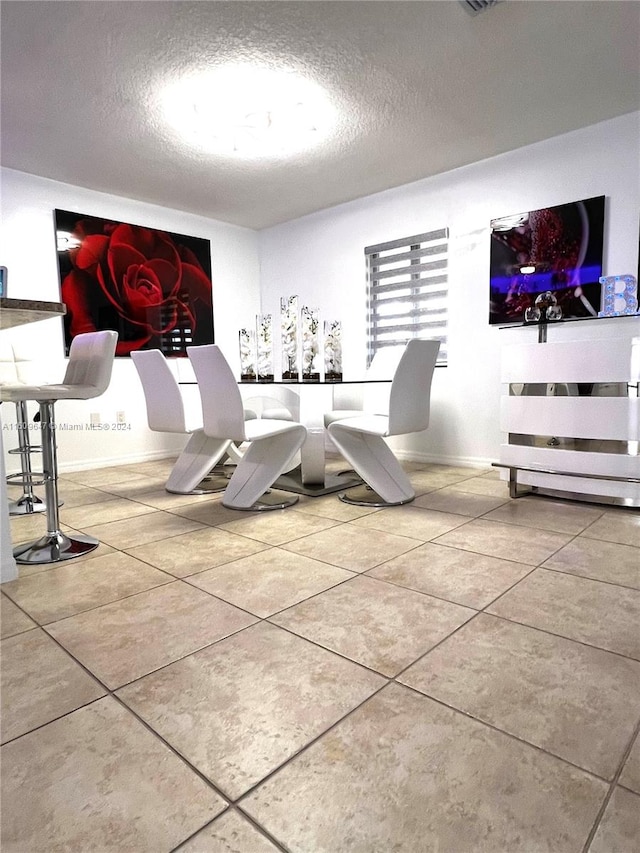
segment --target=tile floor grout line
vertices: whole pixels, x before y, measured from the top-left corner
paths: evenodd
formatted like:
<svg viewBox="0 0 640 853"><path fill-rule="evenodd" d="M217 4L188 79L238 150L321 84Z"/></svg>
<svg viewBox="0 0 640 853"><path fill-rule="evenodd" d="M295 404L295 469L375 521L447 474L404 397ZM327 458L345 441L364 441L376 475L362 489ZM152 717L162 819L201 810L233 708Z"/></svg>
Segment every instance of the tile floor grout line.
<svg viewBox="0 0 640 853"><path fill-rule="evenodd" d="M74 528L69 525L65 526L78 533L89 535L99 539L100 544L107 546L120 553L126 554L127 553L122 547L112 544L90 532L90 529L94 527L101 527L108 524L115 524L131 520L135 518L147 516L157 513L169 514L164 510L155 510L152 512L143 514L140 516L135 516L130 519L121 519L94 525ZM194 522L199 526L190 531L183 531L156 539L134 545L126 546L131 548L163 541L175 538L188 533L194 533L200 530L210 528L210 525L206 525L198 522ZM185 518L186 521L192 521ZM81 562L86 562L86 559Z"/></svg>
<svg viewBox="0 0 640 853"><path fill-rule="evenodd" d="M57 622L80 615L84 613L88 613L107 605L116 603L152 590L157 589L162 586L166 586L179 579L174 578L165 582L156 584L146 589L126 594L118 598L102 602L100 604L44 622L40 622L35 616L26 611L25 612L39 627L44 628ZM5 593L15 605L16 603L9 594ZM169 579L170 576L163 572ZM27 577L33 577L36 575L30 575ZM45 573L36 573L37 575ZM56 568L63 568L61 566Z"/></svg>
<svg viewBox="0 0 640 853"><path fill-rule="evenodd" d="M543 569L543 564L553 557L576 539L579 534L576 534L567 542L562 545L538 563L533 566L533 571ZM499 595L492 604L512 590L509 589ZM534 572L529 572L525 577L527 578ZM522 578L521 581L525 579L526 578Z"/></svg>
<svg viewBox="0 0 640 853"><path fill-rule="evenodd" d="M313 640L296 633L285 627L269 621L271 616L261 617L248 611L242 611L257 621L237 629L203 646L188 652L175 659L169 661L127 682L120 684L112 689L96 675L78 658L58 640L46 630L45 626L35 625L39 628L90 675L102 685L107 692L112 693L134 684L149 676L160 672L177 663L195 655L224 641L238 635L251 628L264 623L275 629L284 631L294 637L309 643L317 648L334 655L379 677L385 678L389 677L372 668L323 645ZM213 598L231 606L237 607L204 590L200 590ZM339 585L353 579L348 577L345 581L341 581ZM284 608L283 611L278 611L275 615L282 612L290 608ZM103 606L118 602L109 602ZM313 597L322 593L316 593ZM52 625L57 623L47 623ZM135 596L126 596L130 598ZM82 611L86 613L91 611Z"/></svg>
<svg viewBox="0 0 640 853"><path fill-rule="evenodd" d="M640 592L640 587L630 586L626 584L601 578L594 578L594 577L567 571L553 566L547 566L543 564L537 567L546 571L553 571L557 573L572 577L576 577L601 583L618 588ZM638 549L638 558L640 562L640 549Z"/></svg>
<svg viewBox="0 0 640 853"><path fill-rule="evenodd" d="M220 525L234 522L235 518L230 521L225 521L215 525L204 525L215 529L220 528L224 532L242 536L245 538L255 542L273 547L281 547L292 542L298 541L312 535L332 529L343 524L343 522L332 520L333 523L319 531L313 531L310 533L305 533L299 536L276 543L269 542L234 531L223 529Z"/></svg>
<svg viewBox="0 0 640 853"><path fill-rule="evenodd" d="M263 826L251 815L240 806L235 803L231 807L235 813L239 815L253 825L256 829L260 830L265 837L282 853L291 853L291 848L287 846L268 830Z"/></svg>
<svg viewBox="0 0 640 853"><path fill-rule="evenodd" d="M218 564L196 571L189 575L180 576L172 574L169 570L160 567L139 556L133 554L127 551L120 552L140 561L151 567L168 574L176 580L186 580L187 578L194 577L224 566L227 566L251 556L266 552L273 549L278 546L265 545L264 548L251 554L234 558ZM239 537L245 539L249 542L254 543L258 540L251 540L246 537ZM201 531L196 530L191 533L197 533ZM133 546L133 548L140 547L146 546ZM228 534L235 536L240 534L232 534ZM189 533L180 535L191 535Z"/></svg>
<svg viewBox="0 0 640 853"><path fill-rule="evenodd" d="M238 796L234 797L226 793L224 789L212 781L173 746L132 708L128 705L114 691L111 695L141 722L153 734L170 748L185 763L192 769L230 805L236 806L239 802L250 794L259 786L305 751L354 712L387 686L389 681L386 677L380 676L386 681L355 706L341 716L333 723L306 743Z"/></svg>
<svg viewBox="0 0 640 853"><path fill-rule="evenodd" d="M336 568L340 568L353 573L361 575L388 562L388 560L383 560L383 562L374 565L367 569L359 570L353 569L349 569L343 566L332 563L327 560L320 557L310 557L309 555L301 554L296 551L291 551L286 547L289 543L287 542L275 547L281 548L289 553L310 558L322 563ZM424 541L414 540L416 544L400 554L395 556L402 556L410 553L425 544L430 544ZM398 534L387 534L397 536L400 538ZM409 540L411 537L401 537ZM395 559L395 557L391 557L389 559ZM311 536L316 534L308 534Z"/></svg>
<svg viewBox="0 0 640 853"><path fill-rule="evenodd" d="M252 784L249 788L236 798L231 800L232 805L242 807L242 801L251 795L261 786L266 783L275 775L296 759L302 755L323 738L381 692L387 688L392 681L385 676L380 676L386 682L378 687L360 702L332 723L325 729L299 748L281 763L270 771L258 781Z"/></svg>
<svg viewBox="0 0 640 853"><path fill-rule="evenodd" d="M210 827L218 820L231 813L238 815L249 823L281 853L289 853L289 850L285 847L264 827L259 823L250 815L244 812L233 803L229 803L227 807L224 811L217 815L189 836L180 842L178 845L171 849L170 853L179 853L184 849L184 845L191 841L206 829ZM250 853L250 851L243 851L243 853Z"/></svg>
<svg viewBox="0 0 640 853"><path fill-rule="evenodd" d="M499 593L496 597L481 607L465 603L430 592L426 592L417 588L404 585L399 582L386 578L380 578L370 575L370 572L387 564L383 563L365 572L361 573L361 576L367 576L374 580L379 580L402 589L417 592L440 601L482 612L504 594L511 590L532 573L538 567L517 563L513 563L524 568L530 568L530 571L514 582L503 592ZM395 558L391 558L390 562Z"/></svg>
<svg viewBox="0 0 640 853"><path fill-rule="evenodd" d="M524 528L524 529L536 532L542 532L560 535L564 535L572 537L571 541L575 538L582 535L595 523L601 519L599 518L594 520L575 533L571 531L545 527L540 526L536 527L531 524L524 524L520 519L512 520L508 520L500 518L487 518L485 513L483 516L476 517L492 523ZM496 511L492 510L488 513Z"/></svg>
<svg viewBox="0 0 640 853"><path fill-rule="evenodd" d="M135 683L148 676L156 673L174 664L198 653L264 621L255 616L259 621L243 627L200 648L191 651L176 659L171 661L132 680L111 688L79 658L62 644L56 637L52 635L42 626L34 626L45 633L47 637L80 667L90 678L98 683L105 690L105 695L96 698L66 712L17 736L6 743L12 742L57 720L72 714L76 711L108 696L113 696L128 708L121 698L116 696L116 692Z"/></svg>
<svg viewBox="0 0 640 853"><path fill-rule="evenodd" d="M480 608L480 612L486 612L488 607L490 607L504 595L516 588L517 586L528 578L536 571L538 567L527 564L530 570L528 571L520 578L512 584L505 590L497 595L494 599Z"/></svg>
<svg viewBox="0 0 640 853"><path fill-rule="evenodd" d="M538 564L527 563L508 557L498 557L493 554L487 554L483 552L472 550L459 545L455 545L445 542L438 542L434 540L440 538L447 534L439 534L435 538L423 544L432 544L453 551L457 550L472 554L506 562L521 566L527 566L536 568ZM474 518L468 520L473 521L478 519ZM460 528L454 528L455 530Z"/></svg>
<svg viewBox="0 0 640 853"><path fill-rule="evenodd" d="M145 729L170 750L174 755L178 757L183 764L191 770L210 788L228 804L231 802L231 798L219 786L213 782L163 736L158 732L141 716L131 707L124 702L115 692L111 692L110 696L139 722L143 725Z"/></svg>
<svg viewBox="0 0 640 853"><path fill-rule="evenodd" d="M224 603L244 611L249 615L262 621L265 621L284 612L315 598L327 592L353 580L360 575L356 573L352 572L350 577L345 578L317 592L313 593L302 599L292 604L288 605L265 616L259 615L223 598L218 594L203 589L189 582L189 576L183 579L189 586L202 591Z"/></svg>
<svg viewBox="0 0 640 853"><path fill-rule="evenodd" d="M107 691L113 692L136 682L147 676L158 672L179 661L191 656L224 640L258 624L266 622L273 627L286 631L290 634L332 654L334 654L351 663L362 667L368 671L381 677L387 677L377 671L320 644L279 625L269 622L270 618L321 594L328 590L323 590L310 596L306 599L284 608L266 617L262 617L223 599L208 591L189 583L187 578L176 578L172 576L172 581L138 592L127 595L115 600L103 603L94 607L48 623L36 623L33 628L39 628L45 632L49 638L53 640L84 669L92 677L97 679ZM235 608L258 621L238 629L206 645L192 651L130 681L122 684L112 690L96 676L77 658L51 635L46 629L50 626L62 621L123 601L178 581L185 581L191 588L196 589L223 603ZM339 586L354 579L358 574L354 572L352 577L346 578L329 589ZM26 610L25 615L29 616Z"/></svg>
<svg viewBox="0 0 640 853"><path fill-rule="evenodd" d="M85 702L70 710L63 713L35 726L20 734L5 741L0 745L2 749L52 724L68 717L80 710L88 707L103 699L108 698L109 692L105 687L105 694ZM100 680L92 676L96 680Z"/></svg>
<svg viewBox="0 0 640 853"><path fill-rule="evenodd" d="M417 695L432 701L445 708L492 730L558 761L608 785L610 781L602 776L546 749L498 726L484 719L475 716L469 712L449 704L443 700L422 691L403 682L397 682L398 686L405 687Z"/></svg>
<svg viewBox="0 0 640 853"><path fill-rule="evenodd" d="M494 554L489 554L484 551L475 550L466 546L457 544L453 545L449 543L436 541L448 533L440 534L428 542L443 547L447 547L453 550L461 550L478 556L489 557L496 559L504 560L525 566L532 566L536 568L540 567L541 563L535 564L528 562L524 562L510 558L498 557ZM529 531L533 529L521 527L521 529ZM469 521L475 521L479 519L469 519ZM544 557L543 561L548 559L551 557ZM570 543L566 542L561 548ZM461 528L455 528L452 530L457 530Z"/></svg>
<svg viewBox="0 0 640 853"><path fill-rule="evenodd" d="M263 621L264 621L250 613L257 621L237 629L205 645L190 651L157 667L115 687L111 688L96 675L73 653L63 645L52 635L46 632L49 637L54 641L95 679L101 683L110 694L130 686L149 676L154 675L166 669L171 666L197 654L243 632L249 628L251 628Z"/></svg>
<svg viewBox="0 0 640 853"><path fill-rule="evenodd" d="M9 639L31 631L37 628L41 630L75 661L93 678L99 681L106 691L112 692L118 690L168 666L220 642L258 623L256 622L238 629L206 645L185 654L178 658L128 682L121 684L114 688L110 688L54 636L47 629L56 624L99 609L122 602L140 595L169 586L176 582L186 581L186 579L171 576L172 580L165 584L160 584L148 589L126 595L121 598L102 603L96 606L48 623L35 623L34 627L2 639ZM212 598L237 609L254 619L264 622L264 618L250 612L192 584L188 584L190 588L195 589L206 594ZM32 619L28 612L24 611L25 615Z"/></svg>
<svg viewBox="0 0 640 853"><path fill-rule="evenodd" d="M521 622L512 617L508 617L503 615L482 610L482 612L490 616L518 625L539 631L546 634L578 644L587 648L593 649L620 657L625 660L631 661L635 663L640 663L640 659L618 651L589 643L583 640L557 633L528 622Z"/></svg>
<svg viewBox="0 0 640 853"><path fill-rule="evenodd" d="M307 642L317 648L334 655L351 664L361 668L374 675L387 680L392 677L374 669L370 666L347 656L341 652L323 645L317 641L297 633L290 628L270 621L271 617L265 617L262 621L277 629L282 630L294 637Z"/></svg>
<svg viewBox="0 0 640 853"><path fill-rule="evenodd" d="M630 739L624 752L616 773L611 781L607 792L597 814L582 851L582 853L588 853L594 838L600 826L605 813L612 798L619 780L637 737L640 737L640 720L639 720Z"/></svg>
<svg viewBox="0 0 640 853"><path fill-rule="evenodd" d="M26 616L31 621L35 623L24 631L19 631L15 634L12 634L2 638L1 642L12 637L17 636L23 633L33 630L34 628L41 627L29 614L23 607L11 599L9 595L4 592L4 590L0 589L0 595L6 598L13 605L20 610L22 614Z"/></svg>
<svg viewBox="0 0 640 853"><path fill-rule="evenodd" d="M437 642L417 658L402 669L395 675L390 677L393 681L397 681L405 672L416 664L420 662L440 646L475 620L478 615L480 615L481 611L475 611L472 616L471 616L451 632Z"/></svg>

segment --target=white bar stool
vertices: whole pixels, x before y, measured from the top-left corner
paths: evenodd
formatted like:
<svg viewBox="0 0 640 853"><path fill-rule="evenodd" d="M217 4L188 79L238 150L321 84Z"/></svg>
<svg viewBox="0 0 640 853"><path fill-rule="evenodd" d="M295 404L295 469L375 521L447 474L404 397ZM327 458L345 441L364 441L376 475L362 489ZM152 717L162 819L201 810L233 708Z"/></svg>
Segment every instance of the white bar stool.
<svg viewBox="0 0 640 853"><path fill-rule="evenodd" d="M38 540L18 545L14 550L14 556L18 564L53 563L74 558L89 552L98 546L99 541L93 537L77 534L72 537L65 535L60 529L58 506L58 473L54 407L55 401L63 399L90 399L101 395L107 388L110 381L118 333L111 331L103 331L78 335L73 339L69 354L69 359L63 382L58 384L2 386L2 401L17 402L36 399L40 407L47 532Z"/></svg>

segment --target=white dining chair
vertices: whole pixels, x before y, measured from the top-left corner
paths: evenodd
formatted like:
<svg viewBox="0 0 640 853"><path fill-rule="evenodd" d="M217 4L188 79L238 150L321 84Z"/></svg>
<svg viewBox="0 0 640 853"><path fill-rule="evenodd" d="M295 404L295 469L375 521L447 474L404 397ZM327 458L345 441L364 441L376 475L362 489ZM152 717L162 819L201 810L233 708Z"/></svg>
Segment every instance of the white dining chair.
<svg viewBox="0 0 640 853"><path fill-rule="evenodd" d="M236 379L219 347L213 344L186 348L201 392L204 431L207 436L221 441L228 440L247 445L225 490L222 502L228 508L242 510L264 510L284 508L297 502L298 496L277 496L273 493L265 496L265 492L289 466L306 438L306 428L297 422L272 419L245 420L242 400Z"/></svg>
<svg viewBox="0 0 640 853"><path fill-rule="evenodd" d="M140 379L145 399L148 425L151 431L188 435L187 444L176 461L165 484L165 491L176 494L203 494L213 491L222 491L226 486L227 478L222 470L211 476L212 469L227 455L232 441L214 439L204 434L201 402L197 386L180 386L164 354L159 350L141 350L130 353Z"/></svg>
<svg viewBox="0 0 640 853"><path fill-rule="evenodd" d="M324 414L324 421L325 427L336 421L359 416L365 413L372 414L387 414L388 408L389 392L378 384L386 380L391 381L405 349L404 345L381 348L376 352L360 383L337 383L333 391L334 408Z"/></svg>
<svg viewBox="0 0 640 853"><path fill-rule="evenodd" d="M424 431L429 425L431 385L439 348L439 341L414 339L408 342L396 369L391 385L388 414L363 414L329 423L328 432L339 451L368 486L368 492L357 491L352 497L346 492L340 495L340 499L348 503L382 506L398 505L413 501L415 494L408 477L385 440L387 437Z"/></svg>
<svg viewBox="0 0 640 853"><path fill-rule="evenodd" d="M255 413L260 418L300 422L300 396L295 390L285 385L261 384L255 384L247 388L243 394L244 406Z"/></svg>

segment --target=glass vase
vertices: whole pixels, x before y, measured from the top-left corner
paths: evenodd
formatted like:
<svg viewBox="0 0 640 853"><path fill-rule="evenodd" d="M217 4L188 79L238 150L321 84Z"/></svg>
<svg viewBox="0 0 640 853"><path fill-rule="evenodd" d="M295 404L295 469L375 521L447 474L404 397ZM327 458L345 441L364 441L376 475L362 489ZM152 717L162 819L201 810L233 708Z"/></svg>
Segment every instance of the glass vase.
<svg viewBox="0 0 640 853"><path fill-rule="evenodd" d="M266 314L264 315L257 315L257 330L256 334L257 344L257 376L259 382L273 382L274 378L273 355L273 339L272 314Z"/></svg>
<svg viewBox="0 0 640 853"><path fill-rule="evenodd" d="M342 382L342 333L341 322L337 320L332 320L324 322L324 359L325 381L330 382Z"/></svg>
<svg viewBox="0 0 640 853"><path fill-rule="evenodd" d="M319 382L320 378L318 362L319 346L319 310L306 307L301 308L300 318L301 334L302 368L302 382Z"/></svg>
<svg viewBox="0 0 640 853"><path fill-rule="evenodd" d="M299 378L298 357L298 296L290 296L281 298L280 307L282 362L282 379L286 382L297 382Z"/></svg>
<svg viewBox="0 0 640 853"><path fill-rule="evenodd" d="M252 382L256 380L256 336L254 331L244 328L239 330L240 374L241 382Z"/></svg>

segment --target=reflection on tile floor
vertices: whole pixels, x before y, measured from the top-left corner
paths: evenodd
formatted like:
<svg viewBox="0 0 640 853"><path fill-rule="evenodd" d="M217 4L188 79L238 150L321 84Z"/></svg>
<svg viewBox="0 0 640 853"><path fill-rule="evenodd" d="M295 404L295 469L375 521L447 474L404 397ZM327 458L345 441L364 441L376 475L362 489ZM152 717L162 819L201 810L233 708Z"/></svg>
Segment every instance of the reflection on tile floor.
<svg viewBox="0 0 640 853"><path fill-rule="evenodd" d="M75 473L61 480L64 524L102 539L100 548L76 562L28 568L1 588L3 853L78 851L221 853L391 853L506 853L638 853L640 824L640 512L536 497L512 501L495 471L413 463L406 467L419 497L411 506L394 509L347 508L336 496L301 500L296 508L256 516L223 509L219 495L168 497L161 487L172 460ZM12 519L12 536L16 543L42 533L44 518Z"/></svg>

